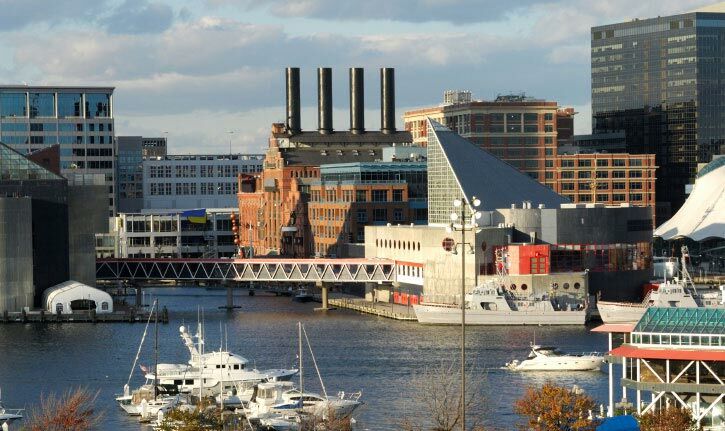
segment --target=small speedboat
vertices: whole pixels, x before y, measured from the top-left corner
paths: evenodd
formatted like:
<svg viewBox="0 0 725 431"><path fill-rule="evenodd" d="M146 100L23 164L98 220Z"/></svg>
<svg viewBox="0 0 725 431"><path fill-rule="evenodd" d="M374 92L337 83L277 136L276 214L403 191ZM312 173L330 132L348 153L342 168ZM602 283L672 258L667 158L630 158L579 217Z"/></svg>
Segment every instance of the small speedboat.
<svg viewBox="0 0 725 431"><path fill-rule="evenodd" d="M7 409L2 405L1 396L1 391L0 393L0 425L5 424L5 423L9 424L17 420L21 420L23 417L22 415L23 409Z"/></svg>
<svg viewBox="0 0 725 431"><path fill-rule="evenodd" d="M507 368L514 371L592 371L599 370L603 362L604 358L600 353L592 353L576 355L562 353L556 348L532 344L529 356L524 361L514 360L506 364Z"/></svg>
<svg viewBox="0 0 725 431"><path fill-rule="evenodd" d="M299 289L294 295L292 300L296 302L300 302L304 303L312 301L314 298L312 294L310 293L305 289Z"/></svg>
<svg viewBox="0 0 725 431"><path fill-rule="evenodd" d="M298 431L301 427L301 419L299 414L280 414L260 419L259 422L260 428L264 430L285 431Z"/></svg>

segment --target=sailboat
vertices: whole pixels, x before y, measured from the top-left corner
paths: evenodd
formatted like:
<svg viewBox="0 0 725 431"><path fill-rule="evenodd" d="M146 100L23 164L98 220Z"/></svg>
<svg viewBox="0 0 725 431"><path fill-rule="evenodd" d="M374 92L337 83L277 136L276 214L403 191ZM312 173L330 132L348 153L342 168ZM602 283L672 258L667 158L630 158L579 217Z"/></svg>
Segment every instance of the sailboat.
<svg viewBox="0 0 725 431"><path fill-rule="evenodd" d="M299 321L298 325L299 347L299 389L295 388L292 382L270 382L257 385L255 395L244 412L250 420L258 421L262 425L270 429L281 431L298 429L301 418L307 415L312 415L320 419L326 419L331 416L337 419L346 419L363 403L359 400L361 392L347 394L340 392L337 397L328 395L313 352L303 325ZM308 347L324 395L304 391L303 356L303 334Z"/></svg>
<svg viewBox="0 0 725 431"><path fill-rule="evenodd" d="M141 416L141 420L147 420L157 415L160 410L167 411L174 407L179 401L178 395L174 396L167 394L160 396L158 381L155 377L152 384L147 378L146 383L134 391L130 391L129 385L141 352L142 347L146 337L152 316L155 316L155 367L158 367L158 301L155 300L148 318L144 332L126 384L124 386L124 391L123 395L117 396L116 400L121 408L128 414L132 416Z"/></svg>

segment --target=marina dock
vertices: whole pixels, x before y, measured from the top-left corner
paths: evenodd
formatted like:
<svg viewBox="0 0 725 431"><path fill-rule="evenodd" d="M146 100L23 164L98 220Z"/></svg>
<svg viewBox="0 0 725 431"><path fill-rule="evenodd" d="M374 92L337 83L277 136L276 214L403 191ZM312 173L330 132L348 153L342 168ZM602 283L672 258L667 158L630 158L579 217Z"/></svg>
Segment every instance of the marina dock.
<svg viewBox="0 0 725 431"><path fill-rule="evenodd" d="M0 317L0 323L133 323L138 322L145 323L148 319L150 313L143 311L136 312L130 311L109 313L105 314L92 312L76 312L68 314L54 314L46 312L42 310L30 310L32 311L10 312L4 311ZM159 323L167 324L169 321L169 314L167 309L163 309L159 314Z"/></svg>
<svg viewBox="0 0 725 431"><path fill-rule="evenodd" d="M329 305L334 307L348 309L364 313L392 319L404 321L418 321L412 307L398 304L377 302L368 301L362 298L350 297L329 298Z"/></svg>

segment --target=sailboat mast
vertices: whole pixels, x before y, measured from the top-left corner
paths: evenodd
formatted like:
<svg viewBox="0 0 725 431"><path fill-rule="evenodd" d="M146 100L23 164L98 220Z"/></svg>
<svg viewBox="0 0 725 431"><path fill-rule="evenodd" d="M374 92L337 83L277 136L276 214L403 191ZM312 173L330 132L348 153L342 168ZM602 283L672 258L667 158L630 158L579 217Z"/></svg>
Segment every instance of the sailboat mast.
<svg viewBox="0 0 725 431"><path fill-rule="evenodd" d="M304 391L303 378L303 361L302 338L302 326L301 322L298 322L298 335L299 343L298 347L299 351L298 353L299 357L299 370L300 392L300 400L302 400Z"/></svg>
<svg viewBox="0 0 725 431"><path fill-rule="evenodd" d="M155 355L154 378L154 400L157 400L158 386L157 388L158 382L158 307L157 305L154 311L155 315ZM155 303L156 305L156 300Z"/></svg>

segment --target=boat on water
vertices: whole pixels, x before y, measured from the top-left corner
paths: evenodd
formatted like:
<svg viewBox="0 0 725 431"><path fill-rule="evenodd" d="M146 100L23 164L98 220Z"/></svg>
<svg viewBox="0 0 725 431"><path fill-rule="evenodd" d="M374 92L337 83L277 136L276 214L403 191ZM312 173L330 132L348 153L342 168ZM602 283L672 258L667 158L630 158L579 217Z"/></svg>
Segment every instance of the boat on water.
<svg viewBox="0 0 725 431"><path fill-rule="evenodd" d="M248 368L249 361L240 355L224 350L208 352L203 352L204 341L203 332L203 327L199 325L196 344L185 326L180 326L180 335L190 354L190 358L187 364L160 363L157 368L159 373L150 372L145 374L147 381L157 378L159 387L170 393L190 393L204 397L212 396L217 397L221 394L228 394L229 399L228 404L232 406L235 402L242 403L248 401L251 397L254 386L260 382L289 380L298 373L296 369L274 369L260 370Z"/></svg>
<svg viewBox="0 0 725 431"><path fill-rule="evenodd" d="M313 296L307 289L302 288L298 290L297 290L294 295L293 297L293 301L298 302L304 303L313 301L314 297Z"/></svg>
<svg viewBox="0 0 725 431"><path fill-rule="evenodd" d="M643 301L639 303L605 301L597 300L597 306L601 318L604 323L637 323L649 307L706 308L725 308L723 301L725 287L720 286L720 291L698 292L689 274L686 262L688 251L687 246L682 246L682 261L680 267L680 276L670 280L665 280L657 289L649 291Z"/></svg>
<svg viewBox="0 0 725 431"><path fill-rule="evenodd" d="M599 370L604 360L603 354L595 353L581 354L575 355L562 353L557 348L532 344L530 353L526 359L521 361L515 359L505 365L507 368L514 371L594 371Z"/></svg>
<svg viewBox="0 0 725 431"><path fill-rule="evenodd" d="M271 429L280 430L296 429L302 418L308 414L324 420L333 417L337 419L348 419L356 409L363 404L360 400L361 392L349 394L341 392L336 396L328 396L313 353L310 347L310 353L323 393L319 394L305 391L304 386L303 356L302 343L303 333L309 347L309 341L302 325L298 323L300 343L298 356L300 362L299 389L290 381L283 381L260 383L255 388L253 397L243 411L247 418Z"/></svg>
<svg viewBox="0 0 725 431"><path fill-rule="evenodd" d="M537 297L517 297L507 290L501 288L499 282L495 280L490 280L484 284L473 289L471 293L466 295L466 324L473 325L584 325L587 318L586 302L578 303L560 303L557 298L544 295ZM425 324L460 324L462 311L460 305L450 304L422 303L412 306L419 322Z"/></svg>
<svg viewBox="0 0 725 431"><path fill-rule="evenodd" d="M23 416L22 414L24 410L22 409L7 409L3 406L2 401L2 393L0 390L0 425L5 424L10 424L15 421L22 420Z"/></svg>

